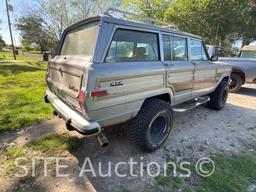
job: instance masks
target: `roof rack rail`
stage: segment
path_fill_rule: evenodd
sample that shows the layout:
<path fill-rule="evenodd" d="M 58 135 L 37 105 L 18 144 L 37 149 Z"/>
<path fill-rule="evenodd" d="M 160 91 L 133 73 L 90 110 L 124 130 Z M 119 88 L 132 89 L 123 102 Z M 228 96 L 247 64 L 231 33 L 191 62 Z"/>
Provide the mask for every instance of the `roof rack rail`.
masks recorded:
<path fill-rule="evenodd" d="M 148 21 L 148 23 L 152 24 L 159 23 L 157 24 L 162 24 L 161 27 L 163 27 L 170 28 L 175 30 L 179 30 L 178 26 L 172 23 L 165 22 L 161 20 L 157 19 L 153 19 L 148 17 L 142 16 L 132 13 L 125 11 L 119 10 L 114 8 L 110 8 L 108 9 L 102 13 L 102 15 L 106 15 L 115 17 L 116 16 L 118 17 L 117 13 L 118 14 L 122 14 L 121 18 L 125 18 L 128 19 L 128 16 L 133 16 L 131 17 L 139 18 L 143 20 Z"/>

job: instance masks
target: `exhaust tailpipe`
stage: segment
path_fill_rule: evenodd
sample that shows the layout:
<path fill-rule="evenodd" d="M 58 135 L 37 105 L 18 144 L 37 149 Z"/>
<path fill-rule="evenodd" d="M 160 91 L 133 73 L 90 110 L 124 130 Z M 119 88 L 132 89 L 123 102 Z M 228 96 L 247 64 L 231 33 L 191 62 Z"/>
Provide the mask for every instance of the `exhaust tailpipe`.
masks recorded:
<path fill-rule="evenodd" d="M 53 113 L 53 115 L 58 117 L 58 113 L 54 110 Z"/>
<path fill-rule="evenodd" d="M 101 132 L 97 135 L 97 139 L 101 147 L 106 147 L 109 143 L 109 142 L 105 135 Z"/>

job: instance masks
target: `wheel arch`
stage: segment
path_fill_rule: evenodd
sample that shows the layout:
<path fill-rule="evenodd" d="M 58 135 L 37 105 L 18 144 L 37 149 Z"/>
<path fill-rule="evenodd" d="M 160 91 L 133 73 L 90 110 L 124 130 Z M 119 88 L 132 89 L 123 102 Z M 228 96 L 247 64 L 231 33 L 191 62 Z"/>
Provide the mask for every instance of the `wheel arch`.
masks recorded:
<path fill-rule="evenodd" d="M 166 91 L 160 92 L 157 94 L 155 94 L 146 98 L 143 103 L 143 104 L 147 101 L 154 98 L 162 100 L 166 102 L 170 105 L 174 102 L 174 93 L 172 89 L 170 88 L 166 89 L 164 90 Z"/>
<path fill-rule="evenodd" d="M 241 78 L 243 82 L 243 84 L 244 84 L 246 80 L 246 76 L 244 71 L 243 70 L 239 68 L 233 67 L 232 70 L 231 75 L 233 73 L 239 75 Z"/>

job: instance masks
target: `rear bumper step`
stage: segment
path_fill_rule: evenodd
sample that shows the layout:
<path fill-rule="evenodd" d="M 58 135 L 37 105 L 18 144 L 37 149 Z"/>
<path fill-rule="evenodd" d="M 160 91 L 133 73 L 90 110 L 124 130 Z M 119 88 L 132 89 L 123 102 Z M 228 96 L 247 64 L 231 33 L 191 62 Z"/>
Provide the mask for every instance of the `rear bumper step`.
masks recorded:
<path fill-rule="evenodd" d="M 68 130 L 75 130 L 81 134 L 86 136 L 90 136 L 97 135 L 101 132 L 101 128 L 99 124 L 95 121 L 91 122 L 87 121 L 86 119 L 76 112 L 69 107 L 64 103 L 55 95 L 51 92 L 52 91 L 47 90 L 45 96 L 45 100 L 47 103 L 51 103 L 55 110 L 54 111 L 54 115 L 55 115 L 63 119 L 66 123 Z"/>

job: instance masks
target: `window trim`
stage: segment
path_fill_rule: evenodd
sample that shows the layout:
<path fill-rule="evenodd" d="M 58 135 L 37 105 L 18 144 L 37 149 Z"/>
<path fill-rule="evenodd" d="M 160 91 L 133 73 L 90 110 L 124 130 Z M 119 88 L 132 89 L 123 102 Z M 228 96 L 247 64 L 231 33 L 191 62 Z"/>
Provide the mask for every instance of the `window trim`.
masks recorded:
<path fill-rule="evenodd" d="M 105 64 L 112 63 L 118 63 L 137 62 L 137 63 L 140 62 L 144 63 L 145 62 L 158 62 L 162 60 L 161 55 L 161 50 L 159 33 L 160 32 L 151 30 L 136 28 L 132 27 L 128 27 L 116 26 L 113 30 L 110 41 L 108 43 L 107 47 L 108 47 L 105 51 L 103 59 L 103 63 L 107 63 Z M 157 37 L 157 44 L 158 60 L 144 61 L 126 61 L 110 62 L 106 62 L 106 58 L 108 54 L 108 52 L 110 48 L 111 44 L 113 41 L 115 35 L 118 30 L 122 30 L 133 31 L 137 32 L 148 33 L 155 34 Z"/>

